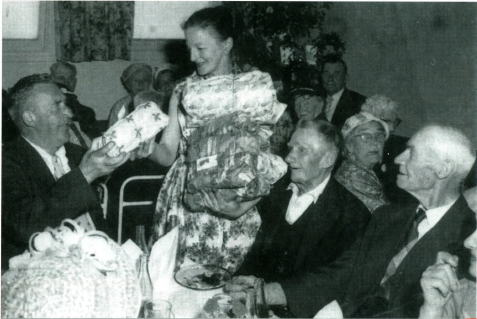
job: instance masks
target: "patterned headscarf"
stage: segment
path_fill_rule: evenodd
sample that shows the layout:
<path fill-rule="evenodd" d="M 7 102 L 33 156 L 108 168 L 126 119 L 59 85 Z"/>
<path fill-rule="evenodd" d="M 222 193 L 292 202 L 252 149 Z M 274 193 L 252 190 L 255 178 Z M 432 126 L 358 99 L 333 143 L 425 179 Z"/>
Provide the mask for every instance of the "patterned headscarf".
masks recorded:
<path fill-rule="evenodd" d="M 383 125 L 384 128 L 386 133 L 386 140 L 389 136 L 389 128 L 387 124 L 383 121 L 369 113 L 365 112 L 361 112 L 359 113 L 354 115 L 348 118 L 344 124 L 341 131 L 342 135 L 345 140 L 348 136 L 353 130 L 355 128 L 361 125 L 369 122 L 374 121 L 378 122 Z"/>

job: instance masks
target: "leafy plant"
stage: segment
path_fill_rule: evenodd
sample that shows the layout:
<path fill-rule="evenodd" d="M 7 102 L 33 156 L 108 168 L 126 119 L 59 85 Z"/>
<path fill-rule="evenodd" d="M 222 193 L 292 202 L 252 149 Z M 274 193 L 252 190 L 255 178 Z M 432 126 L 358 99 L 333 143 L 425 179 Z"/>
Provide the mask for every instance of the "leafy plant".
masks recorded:
<path fill-rule="evenodd" d="M 322 34 L 322 27 L 326 13 L 332 3 L 326 2 L 265 2 L 251 1 L 243 2 L 227 1 L 223 4 L 231 8 L 239 31 L 235 55 L 238 65 L 245 69 L 250 66 L 256 67 L 263 71 L 269 72 L 274 80 L 283 80 L 285 86 L 306 86 L 317 85 L 312 81 L 316 81 L 319 62 L 328 53 L 343 55 L 345 48 L 345 44 L 336 33 Z"/>

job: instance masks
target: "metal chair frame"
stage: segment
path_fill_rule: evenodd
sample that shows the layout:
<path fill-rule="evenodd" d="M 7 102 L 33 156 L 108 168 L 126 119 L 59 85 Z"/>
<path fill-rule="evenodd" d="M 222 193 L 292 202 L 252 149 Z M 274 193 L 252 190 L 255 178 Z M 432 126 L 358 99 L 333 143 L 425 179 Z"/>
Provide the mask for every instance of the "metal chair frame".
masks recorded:
<path fill-rule="evenodd" d="M 160 180 L 164 178 L 164 175 L 140 175 L 138 176 L 133 176 L 126 179 L 123 183 L 120 189 L 119 200 L 118 226 L 118 244 L 121 245 L 122 237 L 123 212 L 125 207 L 136 206 L 144 206 L 153 204 L 156 200 L 142 201 L 124 201 L 124 191 L 126 186 L 131 182 L 142 180 Z"/>

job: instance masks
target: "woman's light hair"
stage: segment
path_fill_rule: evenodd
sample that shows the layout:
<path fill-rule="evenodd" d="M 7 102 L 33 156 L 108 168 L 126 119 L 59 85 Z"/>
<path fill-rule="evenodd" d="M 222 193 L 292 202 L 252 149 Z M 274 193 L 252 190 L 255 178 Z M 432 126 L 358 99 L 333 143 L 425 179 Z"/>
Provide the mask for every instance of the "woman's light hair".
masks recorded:
<path fill-rule="evenodd" d="M 366 99 L 365 103 L 362 105 L 361 110 L 365 112 L 369 113 L 379 118 L 383 117 L 383 114 L 390 112 L 397 118 L 399 117 L 398 110 L 398 103 L 385 96 L 381 95 L 375 95 Z"/>

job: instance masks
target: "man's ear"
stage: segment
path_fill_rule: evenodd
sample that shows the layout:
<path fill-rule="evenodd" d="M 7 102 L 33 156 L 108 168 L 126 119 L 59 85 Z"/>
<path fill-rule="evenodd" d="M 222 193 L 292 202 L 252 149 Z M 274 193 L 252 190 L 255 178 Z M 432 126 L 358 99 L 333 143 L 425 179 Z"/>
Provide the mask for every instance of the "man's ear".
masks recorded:
<path fill-rule="evenodd" d="M 330 150 L 326 152 L 321 160 L 320 165 L 321 168 L 328 168 L 332 167 L 335 163 L 337 159 L 338 154 L 334 151 Z"/>
<path fill-rule="evenodd" d="M 22 120 L 25 125 L 29 127 L 34 127 L 36 123 L 36 117 L 34 113 L 30 111 L 27 110 L 22 113 Z"/>
<path fill-rule="evenodd" d="M 453 173 L 455 169 L 455 164 L 452 162 L 447 160 L 443 160 L 439 165 L 436 165 L 436 174 L 439 179 L 443 179 L 449 176 Z"/>
<path fill-rule="evenodd" d="M 228 38 L 224 41 L 224 52 L 228 54 L 232 49 L 233 47 L 233 39 L 230 37 Z"/>

